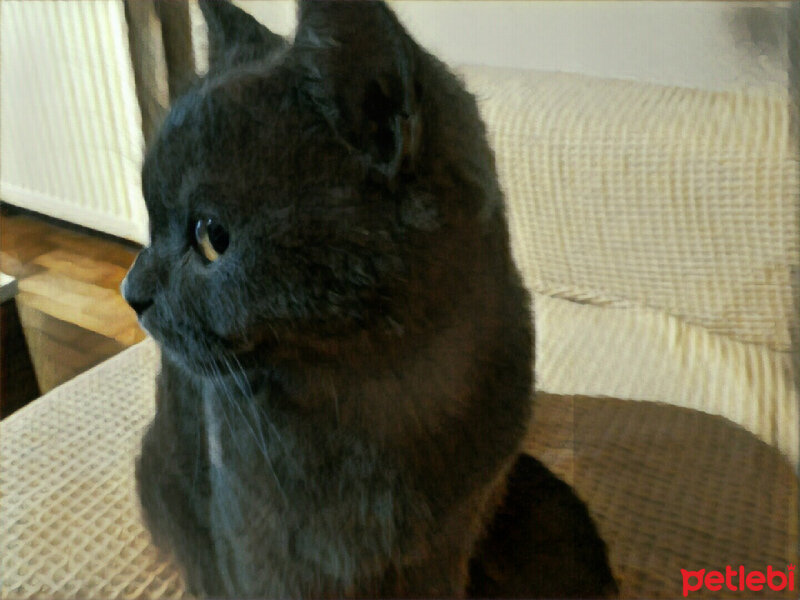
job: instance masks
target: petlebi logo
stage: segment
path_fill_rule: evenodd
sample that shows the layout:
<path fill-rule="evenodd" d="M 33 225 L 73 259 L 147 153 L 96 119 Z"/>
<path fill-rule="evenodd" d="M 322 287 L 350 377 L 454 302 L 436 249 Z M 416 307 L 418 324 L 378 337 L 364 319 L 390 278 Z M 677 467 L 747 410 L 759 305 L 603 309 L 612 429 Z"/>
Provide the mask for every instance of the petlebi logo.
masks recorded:
<path fill-rule="evenodd" d="M 724 572 L 720 571 L 702 569 L 694 571 L 681 569 L 683 584 L 683 596 L 687 597 L 690 592 L 698 591 L 704 588 L 710 591 L 719 591 L 725 589 L 731 591 L 744 591 L 756 592 L 764 590 L 780 591 L 787 590 L 791 591 L 795 590 L 795 565 L 789 564 L 784 571 L 768 566 L 766 571 L 753 570 L 745 572 L 744 566 L 739 566 L 737 570 L 728 564 Z"/>

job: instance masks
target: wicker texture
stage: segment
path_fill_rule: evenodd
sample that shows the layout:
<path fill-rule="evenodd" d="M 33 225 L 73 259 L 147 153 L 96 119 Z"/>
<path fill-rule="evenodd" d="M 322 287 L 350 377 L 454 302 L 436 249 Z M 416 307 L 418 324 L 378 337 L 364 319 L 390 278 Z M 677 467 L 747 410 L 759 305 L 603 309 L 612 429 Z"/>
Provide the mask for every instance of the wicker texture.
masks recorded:
<path fill-rule="evenodd" d="M 798 564 L 798 480 L 792 468 L 775 449 L 757 440 L 748 432 L 721 417 L 669 405 L 604 398 L 541 396 L 537 399 L 536 412 L 527 450 L 541 458 L 554 472 L 572 484 L 589 505 L 607 545 L 623 598 L 682 598 L 681 569 L 725 570 L 726 564 L 765 571 L 768 565 L 784 571 L 789 564 Z M 734 598 L 753 597 L 753 591 L 713 591 L 692 592 L 692 597 Z M 797 583 L 794 591 L 766 592 L 757 597 L 798 598 Z"/>
<path fill-rule="evenodd" d="M 674 597 L 680 583 L 680 569 L 719 568 L 733 563 L 753 568 L 768 564 L 785 568 L 797 543 L 797 479 L 781 454 L 726 420 L 687 409 L 627 401 L 587 399 L 575 400 L 545 396 L 539 400 L 528 448 L 577 488 L 589 505 L 609 545 L 613 568 L 620 575 L 624 597 Z M 3 492 L 0 514 L 0 548 L 3 598 L 182 597 L 185 591 L 175 568 L 151 547 L 140 520 L 133 490 L 132 464 L 143 427 L 152 415 L 157 351 L 151 339 L 146 341 L 60 387 L 0 423 L 0 486 Z"/>
<path fill-rule="evenodd" d="M 641 306 L 658 309 L 716 332 L 786 351 L 791 345 L 790 327 L 796 326 L 789 279 L 800 258 L 800 237 L 797 199 L 800 192 L 798 142 L 790 137 L 790 101 L 777 91 L 711 92 L 566 74 L 470 67 L 462 69 L 467 85 L 477 96 L 498 158 L 498 171 L 509 202 L 509 216 L 516 257 L 528 285 L 536 292 L 598 305 Z"/>
<path fill-rule="evenodd" d="M 713 333 L 703 327 L 659 311 L 643 308 L 624 309 L 587 305 L 536 294 L 534 298 L 537 339 L 536 375 L 537 389 L 558 394 L 576 394 L 664 402 L 724 416 L 747 429 L 783 452 L 796 465 L 800 454 L 800 402 L 790 354 Z"/>
<path fill-rule="evenodd" d="M 157 348 L 149 339 L 58 388 L 4 420 L 0 426 L 0 562 L 2 598 L 35 597 L 50 598 L 179 597 L 184 587 L 174 568 L 158 556 L 140 522 L 133 480 L 133 463 L 144 428 L 152 417 Z"/>

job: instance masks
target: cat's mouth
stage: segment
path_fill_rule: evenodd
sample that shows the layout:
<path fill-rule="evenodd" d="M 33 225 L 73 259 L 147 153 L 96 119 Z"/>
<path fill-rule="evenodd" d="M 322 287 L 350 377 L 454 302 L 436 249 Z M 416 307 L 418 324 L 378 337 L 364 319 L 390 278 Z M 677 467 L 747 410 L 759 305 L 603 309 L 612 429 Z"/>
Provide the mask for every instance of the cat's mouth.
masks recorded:
<path fill-rule="evenodd" d="M 157 305 L 141 314 L 139 320 L 141 325 L 173 359 L 187 369 L 200 375 L 213 377 L 235 369 L 263 367 L 272 364 L 309 363 L 348 360 L 360 354 L 374 354 L 375 348 L 384 346 L 392 338 L 403 337 L 402 329 L 395 321 L 387 320 L 391 325 L 344 319 L 326 319 L 316 322 L 292 319 L 282 319 L 250 324 L 246 336 L 223 336 L 211 330 L 199 327 L 185 318 L 176 319 L 174 313 Z"/>
<path fill-rule="evenodd" d="M 167 353 L 171 359 L 179 363 L 189 370 L 204 376 L 216 376 L 229 370 L 239 362 L 236 356 L 227 343 L 213 333 L 200 331 L 192 327 L 167 328 L 158 326 L 154 323 L 155 319 L 146 312 L 139 319 L 140 325 L 156 340 L 163 352 Z"/>

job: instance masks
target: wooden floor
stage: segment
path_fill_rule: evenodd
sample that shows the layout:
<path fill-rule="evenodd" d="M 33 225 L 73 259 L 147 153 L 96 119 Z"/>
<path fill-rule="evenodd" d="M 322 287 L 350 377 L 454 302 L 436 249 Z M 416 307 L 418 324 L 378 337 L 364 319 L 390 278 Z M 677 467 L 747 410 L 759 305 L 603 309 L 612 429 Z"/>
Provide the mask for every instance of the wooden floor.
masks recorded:
<path fill-rule="evenodd" d="M 138 250 L 135 245 L 18 210 L 0 204 L 0 270 L 19 279 L 17 309 L 41 393 L 47 391 L 144 338 L 144 333 L 138 326 L 135 314 L 120 296 L 119 287 Z"/>

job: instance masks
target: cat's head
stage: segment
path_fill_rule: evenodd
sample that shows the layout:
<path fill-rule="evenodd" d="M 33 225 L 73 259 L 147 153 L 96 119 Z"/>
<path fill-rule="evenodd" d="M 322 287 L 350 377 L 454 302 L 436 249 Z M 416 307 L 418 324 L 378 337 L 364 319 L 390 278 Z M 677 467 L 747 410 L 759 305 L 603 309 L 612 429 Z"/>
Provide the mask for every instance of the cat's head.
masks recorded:
<path fill-rule="evenodd" d="M 200 3 L 209 29 L 210 72 L 173 106 L 146 157 L 141 181 L 150 218 L 150 244 L 141 252 L 123 284 L 123 295 L 138 313 L 141 323 L 170 354 L 191 368 L 211 369 L 223 354 L 244 360 L 271 355 L 333 358 L 347 345 L 362 348 L 410 336 L 447 312 L 468 287 L 482 238 L 505 235 L 491 157 L 473 101 L 440 63 L 418 48 L 383 2 L 301 2 L 296 34 L 292 44 L 273 34 L 233 4 L 213 0 Z"/>

